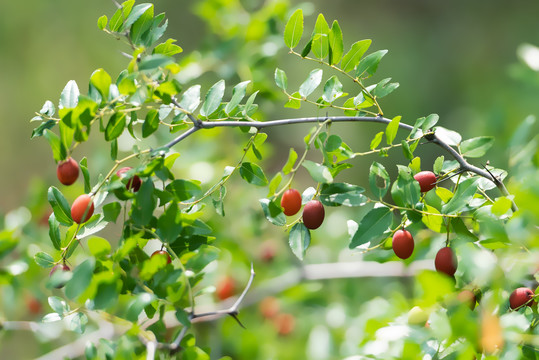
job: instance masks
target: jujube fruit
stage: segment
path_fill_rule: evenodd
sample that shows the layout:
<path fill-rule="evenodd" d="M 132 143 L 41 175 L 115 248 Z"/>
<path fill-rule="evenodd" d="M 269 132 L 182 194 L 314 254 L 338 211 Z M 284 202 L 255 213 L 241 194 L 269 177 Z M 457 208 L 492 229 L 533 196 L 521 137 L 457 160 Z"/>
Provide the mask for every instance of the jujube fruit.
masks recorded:
<path fill-rule="evenodd" d="M 263 317 L 267 319 L 273 318 L 278 314 L 280 309 L 279 302 L 275 297 L 269 296 L 267 297 L 266 297 L 260 302 L 259 309 Z"/>
<path fill-rule="evenodd" d="M 325 214 L 324 208 L 321 202 L 317 200 L 311 200 L 304 206 L 303 213 L 303 222 L 306 227 L 313 230 L 321 226 L 323 222 Z"/>
<path fill-rule="evenodd" d="M 140 187 L 142 182 L 139 176 L 135 175 L 133 177 L 129 179 L 126 185 L 126 187 L 129 191 L 130 189 L 136 192 L 140 189 Z M 126 167 L 119 169 L 115 174 L 121 178 L 123 178 L 125 173 L 132 169 L 131 167 Z"/>
<path fill-rule="evenodd" d="M 300 193 L 295 189 L 287 189 L 283 194 L 281 200 L 281 206 L 285 215 L 288 216 L 292 216 L 298 213 L 301 207 L 302 203 L 302 198 Z"/>
<path fill-rule="evenodd" d="M 448 276 L 452 276 L 455 274 L 458 264 L 457 259 L 453 251 L 450 247 L 445 247 L 440 249 L 436 255 L 435 260 L 435 267 L 437 271 L 447 274 Z"/>
<path fill-rule="evenodd" d="M 276 328 L 279 335 L 285 336 L 289 334 L 294 330 L 295 326 L 295 317 L 291 314 L 287 313 L 283 313 L 278 315 L 277 315 L 274 320 L 274 324 Z"/>
<path fill-rule="evenodd" d="M 60 162 L 57 167 L 57 176 L 60 182 L 65 185 L 70 185 L 74 183 L 77 179 L 79 175 L 79 165 L 74 159 L 70 157 L 64 161 Z"/>
<path fill-rule="evenodd" d="M 151 256 L 152 258 L 158 256 L 166 257 L 167 263 L 168 264 L 172 263 L 171 262 L 171 258 L 168 252 L 164 250 L 156 250 L 158 251 L 154 251 Z"/>
<path fill-rule="evenodd" d="M 534 297 L 534 292 L 530 289 L 525 287 L 521 287 L 514 290 L 511 294 L 509 300 L 511 309 L 515 309 L 520 307 L 524 305 L 531 306 L 533 302 L 532 300 Z"/>
<path fill-rule="evenodd" d="M 224 300 L 234 295 L 236 286 L 235 287 L 235 282 L 231 277 L 227 276 L 225 276 L 218 281 L 216 288 L 216 294 L 219 300 Z"/>
<path fill-rule="evenodd" d="M 411 233 L 406 230 L 399 230 L 394 233 L 392 240 L 392 246 L 393 250 L 398 257 L 402 259 L 406 259 L 410 257 L 413 252 L 414 248 L 414 241 Z"/>
<path fill-rule="evenodd" d="M 71 216 L 73 220 L 78 224 L 84 223 L 84 222 L 88 221 L 93 214 L 94 210 L 94 205 L 91 197 L 87 194 L 83 194 L 76 198 L 72 205 L 71 210 Z"/>
<path fill-rule="evenodd" d="M 476 301 L 476 297 L 474 293 L 470 290 L 463 290 L 457 295 L 457 299 L 462 303 L 468 305 L 471 310 L 475 309 Z"/>
<path fill-rule="evenodd" d="M 56 264 L 51 270 L 49 274 L 49 277 L 53 277 L 52 276 L 56 271 L 60 270 L 65 272 L 71 270 L 69 266 L 65 264 Z M 62 283 L 62 282 L 58 284 L 57 283 L 56 288 L 61 288 L 65 286 L 65 283 Z"/>
<path fill-rule="evenodd" d="M 414 179 L 419 182 L 421 192 L 427 192 L 435 187 L 437 179 L 436 176 L 433 172 L 427 171 L 421 171 L 414 176 Z"/>

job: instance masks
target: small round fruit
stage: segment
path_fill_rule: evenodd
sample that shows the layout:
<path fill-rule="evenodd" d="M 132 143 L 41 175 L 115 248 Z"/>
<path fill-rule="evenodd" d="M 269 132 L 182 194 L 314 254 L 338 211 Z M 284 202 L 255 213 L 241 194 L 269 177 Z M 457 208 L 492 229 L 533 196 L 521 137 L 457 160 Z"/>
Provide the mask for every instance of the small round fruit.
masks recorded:
<path fill-rule="evenodd" d="M 164 250 L 158 250 L 154 252 L 153 252 L 151 256 L 152 257 L 161 256 L 166 257 L 167 263 L 168 264 L 172 263 L 171 262 L 171 258 L 168 252 Z"/>
<path fill-rule="evenodd" d="M 287 189 L 283 194 L 281 200 L 281 206 L 285 215 L 288 216 L 292 216 L 298 213 L 301 208 L 302 202 L 302 198 L 300 193 L 295 189 Z"/>
<path fill-rule="evenodd" d="M 414 248 L 414 241 L 411 233 L 406 230 L 399 230 L 394 233 L 392 240 L 392 246 L 393 250 L 398 257 L 402 259 L 406 259 L 410 257 L 413 252 Z"/>
<path fill-rule="evenodd" d="M 274 320 L 274 324 L 276 328 L 279 335 L 284 336 L 288 335 L 289 334 L 294 330 L 295 326 L 295 317 L 291 314 L 286 313 L 282 313 L 282 314 L 277 315 Z"/>
<path fill-rule="evenodd" d="M 219 300 L 224 300 L 234 295 L 235 291 L 235 282 L 231 277 L 227 276 L 225 276 L 218 281 L 216 288 L 216 294 Z"/>
<path fill-rule="evenodd" d="M 470 290 L 463 290 L 457 295 L 457 299 L 462 303 L 468 305 L 471 310 L 474 310 L 476 303 L 476 297 L 474 293 Z"/>
<path fill-rule="evenodd" d="M 49 277 L 53 277 L 52 276 L 56 271 L 60 270 L 65 272 L 71 270 L 69 266 L 65 264 L 56 264 L 51 270 L 49 274 Z M 60 283 L 56 285 L 56 288 L 61 288 L 65 286 L 65 283 Z"/>
<path fill-rule="evenodd" d="M 268 263 L 272 262 L 276 255 L 276 248 L 273 242 L 269 240 L 266 240 L 261 244 L 260 255 L 261 260 L 267 263 Z"/>
<path fill-rule="evenodd" d="M 421 171 L 414 176 L 414 179 L 419 182 L 421 190 L 421 192 L 427 192 L 432 189 L 436 186 L 436 180 L 437 182 L 436 176 L 433 172 L 427 171 Z"/>
<path fill-rule="evenodd" d="M 524 305 L 528 306 L 532 306 L 534 296 L 534 292 L 530 289 L 525 287 L 521 287 L 514 290 L 511 294 L 509 300 L 511 309 L 515 309 L 520 307 Z"/>
<path fill-rule="evenodd" d="M 71 210 L 71 216 L 73 220 L 78 224 L 84 223 L 84 222 L 88 221 L 93 214 L 94 210 L 94 205 L 91 197 L 87 194 L 83 194 L 76 198 L 72 205 Z"/>
<path fill-rule="evenodd" d="M 136 192 L 140 189 L 140 187 L 142 182 L 139 176 L 135 175 L 130 179 L 129 179 L 126 185 L 126 187 L 129 191 L 130 189 Z M 115 174 L 121 178 L 123 178 L 125 173 L 132 169 L 131 167 L 126 167 L 119 169 Z"/>
<path fill-rule="evenodd" d="M 57 176 L 60 182 L 65 185 L 70 185 L 74 183 L 77 179 L 79 175 L 79 165 L 74 159 L 70 157 L 64 161 L 60 162 L 57 167 Z"/>
<path fill-rule="evenodd" d="M 321 226 L 323 222 L 325 214 L 324 208 L 321 202 L 317 200 L 310 200 L 305 206 L 303 210 L 303 222 L 306 227 L 313 230 Z"/>
<path fill-rule="evenodd" d="M 271 296 L 267 296 L 269 297 L 266 297 L 260 302 L 259 309 L 263 317 L 267 319 L 274 318 L 279 312 L 280 307 L 277 298 Z"/>
<path fill-rule="evenodd" d="M 445 247 L 440 249 L 436 255 L 435 260 L 435 267 L 437 271 L 447 274 L 448 276 L 452 276 L 455 274 L 458 264 L 457 259 L 453 251 L 450 247 Z"/>
<path fill-rule="evenodd" d="M 26 302 L 27 308 L 30 314 L 35 315 L 40 314 L 42 311 L 42 305 L 40 301 L 35 297 L 34 296 L 30 296 L 26 298 Z"/>

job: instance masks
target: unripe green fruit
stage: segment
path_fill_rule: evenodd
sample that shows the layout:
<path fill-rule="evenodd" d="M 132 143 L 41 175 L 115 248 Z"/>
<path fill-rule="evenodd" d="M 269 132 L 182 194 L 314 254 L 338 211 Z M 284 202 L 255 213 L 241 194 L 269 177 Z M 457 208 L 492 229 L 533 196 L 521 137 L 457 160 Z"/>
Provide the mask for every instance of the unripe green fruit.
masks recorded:
<path fill-rule="evenodd" d="M 525 305 L 530 307 L 533 303 L 534 292 L 530 289 L 525 287 L 521 287 L 514 290 L 511 294 L 509 300 L 511 309 L 515 309 Z"/>
<path fill-rule="evenodd" d="M 78 224 L 84 223 L 84 222 L 88 221 L 93 214 L 94 210 L 94 205 L 91 197 L 87 194 L 83 194 L 76 198 L 72 205 L 71 210 L 71 216 L 73 220 Z"/>
<path fill-rule="evenodd" d="M 140 188 L 142 182 L 139 176 L 135 175 L 133 177 L 129 179 L 126 185 L 126 187 L 129 191 L 132 188 L 133 192 L 137 192 Z M 133 168 L 129 167 L 125 167 L 120 169 L 116 172 L 117 177 L 123 178 L 124 174 Z"/>
<path fill-rule="evenodd" d="M 413 252 L 414 248 L 414 241 L 411 233 L 406 230 L 399 230 L 394 233 L 392 240 L 392 246 L 393 250 L 398 257 L 402 259 L 406 259 L 410 257 Z"/>
<path fill-rule="evenodd" d="M 298 213 L 301 208 L 302 201 L 301 194 L 295 189 L 287 189 L 283 194 L 281 200 L 281 206 L 285 215 L 288 216 L 292 216 Z"/>
<path fill-rule="evenodd" d="M 428 320 L 429 314 L 419 306 L 414 306 L 408 313 L 408 322 L 409 324 L 422 325 Z"/>
<path fill-rule="evenodd" d="M 166 257 L 167 263 L 168 264 L 172 263 L 171 262 L 171 258 L 168 252 L 164 250 L 158 250 L 154 252 L 153 252 L 151 256 L 152 258 L 156 256 L 161 256 Z"/>
<path fill-rule="evenodd" d="M 453 251 L 450 247 L 445 247 L 440 249 L 436 255 L 435 260 L 435 267 L 438 272 L 444 273 L 451 277 L 455 274 L 458 264 L 457 259 Z"/>
<path fill-rule="evenodd" d="M 74 159 L 70 157 L 64 161 L 60 162 L 57 167 L 57 176 L 60 182 L 64 185 L 70 185 L 74 183 L 77 179 L 79 175 L 79 165 Z"/>
<path fill-rule="evenodd" d="M 427 171 L 424 171 L 417 173 L 414 177 L 415 180 L 418 181 L 420 186 L 421 192 L 427 192 L 435 187 L 437 179 L 435 174 L 433 172 Z"/>
<path fill-rule="evenodd" d="M 325 215 L 325 211 L 323 206 L 321 202 L 317 200 L 311 200 L 304 206 L 303 215 L 303 222 L 306 227 L 313 230 L 321 226 L 323 222 Z"/>

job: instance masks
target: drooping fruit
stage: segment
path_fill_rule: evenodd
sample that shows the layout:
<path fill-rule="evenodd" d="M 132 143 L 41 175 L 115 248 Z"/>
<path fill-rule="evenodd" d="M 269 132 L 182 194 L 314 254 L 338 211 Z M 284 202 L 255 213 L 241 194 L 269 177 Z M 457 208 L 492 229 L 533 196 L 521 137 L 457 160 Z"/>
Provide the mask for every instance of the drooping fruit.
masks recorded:
<path fill-rule="evenodd" d="M 468 305 L 471 310 L 474 310 L 476 303 L 476 297 L 474 293 L 470 290 L 463 290 L 457 295 L 457 299 L 462 303 Z"/>
<path fill-rule="evenodd" d="M 171 259 L 170 255 L 167 251 L 163 250 L 157 250 L 153 252 L 151 256 L 152 258 L 155 257 L 159 256 L 166 257 L 167 264 L 169 264 L 171 263 Z"/>
<path fill-rule="evenodd" d="M 421 171 L 414 176 L 414 179 L 419 182 L 420 186 L 421 192 L 427 192 L 432 189 L 436 186 L 436 180 L 437 182 L 436 176 L 433 172 L 427 171 Z"/>
<path fill-rule="evenodd" d="M 530 289 L 526 287 L 521 287 L 514 290 L 511 294 L 509 300 L 511 309 L 515 309 L 520 307 L 524 305 L 528 306 L 532 306 L 534 296 L 534 292 Z"/>
<path fill-rule="evenodd" d="M 302 200 L 301 194 L 295 189 L 287 189 L 283 194 L 281 200 L 281 206 L 285 215 L 288 216 L 292 216 L 298 213 L 301 208 Z"/>
<path fill-rule="evenodd" d="M 129 190 L 133 190 L 133 192 L 137 192 L 140 188 L 142 182 L 139 176 L 135 175 L 133 177 L 129 179 L 125 187 Z M 126 167 L 119 169 L 115 174 L 121 178 L 123 178 L 125 173 L 132 169 L 131 167 Z"/>
<path fill-rule="evenodd" d="M 52 277 L 55 272 L 59 270 L 66 272 L 71 270 L 69 266 L 65 264 L 56 264 L 51 270 L 49 274 L 49 277 Z M 59 289 L 65 286 L 65 283 L 61 282 L 54 286 Z"/>
<path fill-rule="evenodd" d="M 436 255 L 435 260 L 435 267 L 438 272 L 442 272 L 452 277 L 455 273 L 458 265 L 457 259 L 453 251 L 450 247 L 445 247 L 440 249 Z"/>
<path fill-rule="evenodd" d="M 65 185 L 70 185 L 74 183 L 77 179 L 79 175 L 79 165 L 74 159 L 70 157 L 64 161 L 60 162 L 57 167 L 57 176 L 60 182 Z"/>
<path fill-rule="evenodd" d="M 71 210 L 71 216 L 73 220 L 78 224 L 84 223 L 84 222 L 88 221 L 93 214 L 94 210 L 94 205 L 91 197 L 87 194 L 83 194 L 76 198 L 72 205 Z"/>
<path fill-rule="evenodd" d="M 406 230 L 399 230 L 394 233 L 392 240 L 392 246 L 393 250 L 398 257 L 402 259 L 406 259 L 410 257 L 413 252 L 414 248 L 414 241 L 411 233 Z"/>
<path fill-rule="evenodd" d="M 219 300 L 224 300 L 234 295 L 236 286 L 235 285 L 235 281 L 229 276 L 225 276 L 220 279 L 217 284 L 216 289 L 216 294 Z"/>
<path fill-rule="evenodd" d="M 317 200 L 311 200 L 304 206 L 303 213 L 303 222 L 306 227 L 313 230 L 321 226 L 323 222 L 325 214 L 324 208 L 321 202 Z"/>

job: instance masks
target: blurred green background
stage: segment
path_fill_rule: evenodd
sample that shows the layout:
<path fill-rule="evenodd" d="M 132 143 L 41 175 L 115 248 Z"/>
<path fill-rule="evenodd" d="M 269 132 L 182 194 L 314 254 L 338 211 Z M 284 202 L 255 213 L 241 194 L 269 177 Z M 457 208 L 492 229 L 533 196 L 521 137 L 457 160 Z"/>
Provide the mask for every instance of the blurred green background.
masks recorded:
<path fill-rule="evenodd" d="M 514 67 L 518 62 L 517 49 L 521 43 L 539 44 L 539 28 L 537 24 L 539 1 L 520 1 L 509 3 L 501 0 L 483 1 L 376 1 L 318 0 L 310 3 L 292 2 L 292 7 L 301 6 L 306 13 L 315 14 L 306 18 L 306 28 L 312 27 L 317 13 L 324 13 L 328 23 L 337 18 L 345 35 L 345 48 L 349 48 L 352 42 L 364 38 L 374 39 L 370 50 L 389 49 L 378 72 L 382 78 L 389 77 L 400 83 L 400 88 L 382 102 L 387 116 L 403 115 L 403 122 L 413 123 L 416 118 L 435 112 L 441 115 L 441 125 L 464 133 L 468 136 L 491 135 L 496 137 L 497 145 L 502 145 L 511 130 L 529 114 L 538 114 L 537 94 L 530 85 L 538 84 L 537 73 Z M 32 178 L 40 177 L 48 181 L 55 178 L 55 166 L 45 140 L 29 141 L 33 125 L 28 121 L 47 99 L 57 103 L 61 91 L 68 80 L 75 79 L 84 93 L 88 79 L 95 69 L 102 67 L 114 76 L 124 67 L 127 59 L 119 53 L 127 47 L 97 29 L 96 20 L 102 14 L 112 14 L 116 6 L 109 0 L 78 2 L 66 0 L 28 2 L 0 1 L 0 115 L 3 136 L 0 143 L 2 178 L 0 211 L 5 212 L 21 204 Z M 192 11 L 201 1 L 156 1 L 156 13 L 165 11 L 170 21 L 167 36 L 177 39 L 186 54 L 199 49 L 208 49 L 219 44 L 219 38 L 213 35 L 213 40 L 206 40 L 212 29 Z M 279 66 L 289 73 L 291 84 L 299 84 L 308 72 L 300 70 L 305 63 L 281 50 L 277 54 Z M 278 98 L 269 113 L 276 118 L 299 115 L 282 109 L 284 98 Z M 503 168 L 505 156 L 502 146 L 496 146 L 489 155 L 491 163 Z M 238 1 L 246 10 L 257 10 L 273 2 L 258 0 Z M 350 135 L 368 144 L 370 134 L 367 126 Z M 246 20 L 229 18 L 221 22 L 242 21 Z M 321 115 L 309 110 L 302 115 Z M 282 30 L 284 24 L 278 22 L 277 27 Z M 209 87 L 209 82 L 203 85 L 203 91 Z M 526 78 L 524 82 L 514 77 Z"/>

